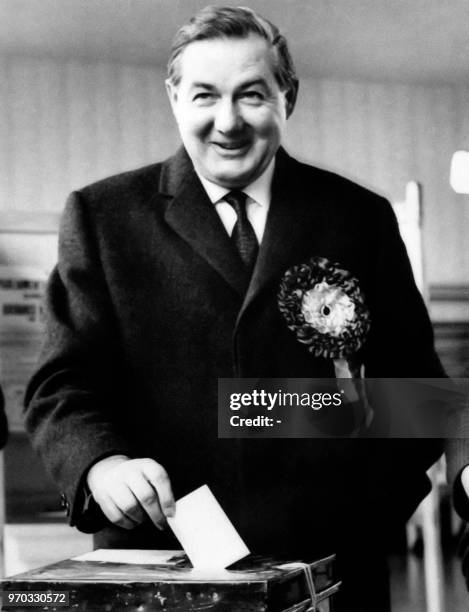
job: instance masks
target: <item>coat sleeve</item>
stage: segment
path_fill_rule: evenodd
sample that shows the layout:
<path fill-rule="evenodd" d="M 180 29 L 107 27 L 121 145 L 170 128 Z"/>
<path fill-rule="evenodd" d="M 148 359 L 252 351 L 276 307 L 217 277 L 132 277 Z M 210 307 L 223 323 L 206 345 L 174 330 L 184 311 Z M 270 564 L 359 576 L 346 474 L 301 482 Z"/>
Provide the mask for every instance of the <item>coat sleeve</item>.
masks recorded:
<path fill-rule="evenodd" d="M 60 228 L 58 264 L 49 279 L 46 296 L 46 337 L 39 365 L 27 388 L 25 399 L 25 424 L 34 446 L 41 456 L 47 469 L 62 491 L 62 498 L 69 512 L 71 524 L 88 531 L 94 531 L 102 527 L 102 521 L 86 521 L 86 526 L 80 524 L 84 500 L 84 477 L 91 465 L 101 458 L 114 454 L 135 455 L 113 415 L 119 398 L 119 385 L 121 364 L 113 309 L 100 260 L 97 242 L 83 196 L 74 192 L 67 201 Z"/>
<path fill-rule="evenodd" d="M 375 320 L 372 324 L 372 335 L 368 352 L 367 377 L 423 378 L 444 378 L 446 374 L 434 348 L 433 330 L 424 301 L 415 283 L 409 259 L 398 229 L 397 220 L 390 204 L 385 202 L 381 210 L 381 220 L 376 238 L 379 243 L 377 250 L 378 256 L 375 261 L 375 276 L 378 280 L 374 300 Z M 448 482 L 453 489 L 455 506 L 462 518 L 469 519 L 469 502 L 462 488 L 459 477 L 462 470 L 469 462 L 469 412 L 466 404 L 461 402 L 458 410 L 449 412 L 447 422 L 447 438 L 440 444 L 446 455 Z M 439 457 L 438 440 L 418 439 L 409 444 L 409 450 L 414 456 L 409 455 L 409 466 L 416 463 L 426 469 Z"/>
<path fill-rule="evenodd" d="M 367 377 L 405 378 L 440 378 L 446 375 L 434 348 L 433 330 L 423 298 L 416 285 L 407 252 L 399 231 L 397 220 L 391 205 L 386 200 L 381 200 L 376 230 L 374 236 L 372 273 L 371 308 L 373 316 L 367 354 Z"/>

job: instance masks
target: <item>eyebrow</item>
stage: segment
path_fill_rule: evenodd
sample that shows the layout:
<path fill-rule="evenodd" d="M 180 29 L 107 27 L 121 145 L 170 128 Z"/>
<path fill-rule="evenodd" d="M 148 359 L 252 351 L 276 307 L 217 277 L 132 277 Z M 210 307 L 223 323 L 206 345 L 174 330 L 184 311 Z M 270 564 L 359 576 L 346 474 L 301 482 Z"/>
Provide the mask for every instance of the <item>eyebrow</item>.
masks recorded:
<path fill-rule="evenodd" d="M 270 89 L 265 80 L 261 78 L 258 78 L 248 82 L 244 83 L 239 86 L 239 89 L 245 89 L 251 87 L 260 85 L 269 91 L 270 91 Z"/>
<path fill-rule="evenodd" d="M 254 86 L 261 86 L 267 90 L 270 93 L 271 90 L 265 80 L 260 78 L 241 84 L 236 90 L 242 90 L 247 89 Z M 195 82 L 191 84 L 191 89 L 195 89 L 200 88 L 210 90 L 216 90 L 215 86 L 211 84 L 202 82 Z"/>
<path fill-rule="evenodd" d="M 196 82 L 191 84 L 191 89 L 200 88 L 208 89 L 210 90 L 214 90 L 215 88 L 213 85 L 201 82 Z"/>

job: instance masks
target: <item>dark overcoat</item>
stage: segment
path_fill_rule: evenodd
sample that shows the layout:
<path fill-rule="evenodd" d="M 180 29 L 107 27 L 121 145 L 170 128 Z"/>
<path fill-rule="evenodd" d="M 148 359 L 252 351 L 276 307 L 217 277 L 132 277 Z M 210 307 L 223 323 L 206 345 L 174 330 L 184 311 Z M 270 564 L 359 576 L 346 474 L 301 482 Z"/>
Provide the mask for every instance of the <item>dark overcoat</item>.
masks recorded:
<path fill-rule="evenodd" d="M 162 548 L 171 545 L 168 535 L 146 526 L 130 532 L 106 525 L 98 513 L 83 512 L 83 475 L 100 458 L 115 453 L 154 458 L 168 470 L 176 498 L 207 482 L 252 550 L 296 554 L 333 550 L 344 537 L 372 543 L 379 525 L 391 526 L 404 522 L 430 488 L 425 471 L 442 451 L 437 440 L 229 440 L 217 438 L 217 381 L 219 377 L 334 377 L 332 361 L 313 357 L 286 326 L 277 304 L 278 285 L 286 270 L 315 256 L 324 257 L 350 271 L 359 281 L 371 314 L 371 330 L 360 355 L 367 377 L 436 377 L 444 375 L 434 349 L 430 321 L 415 283 L 393 211 L 384 199 L 342 177 L 295 161 L 281 149 L 277 155 L 271 206 L 255 270 L 249 283 L 240 260 L 184 149 L 167 161 L 107 179 L 71 194 L 61 224 L 59 261 L 48 286 L 48 333 L 40 365 L 29 386 L 26 401 L 26 424 L 37 449 L 68 502 L 71 523 L 91 532 L 104 526 L 97 539 L 98 545 Z"/>

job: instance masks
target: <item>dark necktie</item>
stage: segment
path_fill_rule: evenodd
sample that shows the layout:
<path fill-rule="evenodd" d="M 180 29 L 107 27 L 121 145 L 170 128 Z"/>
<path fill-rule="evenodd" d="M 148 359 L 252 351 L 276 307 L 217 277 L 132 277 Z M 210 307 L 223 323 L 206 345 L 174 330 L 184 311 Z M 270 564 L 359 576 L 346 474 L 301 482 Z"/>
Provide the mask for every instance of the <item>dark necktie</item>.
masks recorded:
<path fill-rule="evenodd" d="M 237 215 L 237 220 L 235 224 L 231 238 L 236 246 L 242 260 L 248 270 L 252 271 L 256 260 L 259 246 L 254 230 L 247 216 L 246 205 L 247 195 L 241 191 L 237 190 L 233 190 L 223 197 L 233 208 Z"/>

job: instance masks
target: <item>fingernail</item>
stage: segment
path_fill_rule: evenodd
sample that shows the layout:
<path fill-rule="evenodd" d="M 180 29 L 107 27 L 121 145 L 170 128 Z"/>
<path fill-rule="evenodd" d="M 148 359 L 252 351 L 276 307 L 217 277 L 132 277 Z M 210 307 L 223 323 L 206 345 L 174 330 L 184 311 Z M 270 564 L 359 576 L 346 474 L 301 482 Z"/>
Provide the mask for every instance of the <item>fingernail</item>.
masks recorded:
<path fill-rule="evenodd" d="M 167 517 L 174 517 L 176 510 L 174 505 L 170 505 L 172 506 L 167 507 L 165 513 Z"/>
<path fill-rule="evenodd" d="M 163 525 L 160 522 L 156 522 L 155 524 L 157 528 L 161 531 L 165 530 L 164 529 Z"/>

